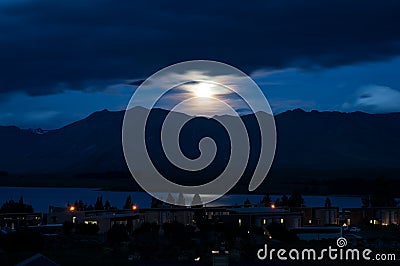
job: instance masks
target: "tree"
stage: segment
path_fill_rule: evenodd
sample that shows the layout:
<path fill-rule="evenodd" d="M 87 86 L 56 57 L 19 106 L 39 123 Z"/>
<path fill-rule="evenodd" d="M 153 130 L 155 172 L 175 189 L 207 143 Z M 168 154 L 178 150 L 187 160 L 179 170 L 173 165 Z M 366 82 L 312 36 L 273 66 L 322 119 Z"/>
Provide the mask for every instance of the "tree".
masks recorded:
<path fill-rule="evenodd" d="M 123 209 L 131 209 L 132 207 L 132 199 L 131 195 L 128 195 L 128 196 L 125 202 Z"/>
<path fill-rule="evenodd" d="M 289 200 L 287 196 L 285 195 L 284 195 L 281 197 L 280 206 L 287 207 L 289 204 Z"/>
<path fill-rule="evenodd" d="M 271 200 L 270 195 L 268 192 L 263 198 L 260 203 L 262 206 L 270 206 L 271 204 Z"/>
<path fill-rule="evenodd" d="M 369 202 L 372 207 L 395 207 L 397 204 L 393 191 L 393 186 L 391 186 L 390 182 L 383 177 L 378 177 L 380 178 L 375 179 L 373 186 L 374 189 Z"/>
<path fill-rule="evenodd" d="M 19 205 L 23 206 L 24 204 L 22 195 L 19 200 Z"/>
<path fill-rule="evenodd" d="M 186 204 L 185 198 L 184 197 L 181 191 L 178 196 L 177 204 L 181 206 L 185 206 Z"/>
<path fill-rule="evenodd" d="M 85 209 L 85 205 L 83 201 L 84 200 L 79 200 L 78 203 L 77 210 L 82 211 L 86 210 Z"/>
<path fill-rule="evenodd" d="M 295 191 L 294 191 L 288 200 L 288 202 L 287 206 L 292 207 L 302 207 L 304 204 L 304 200 L 299 192 Z"/>
<path fill-rule="evenodd" d="M 105 210 L 109 210 L 111 208 L 111 204 L 110 204 L 109 200 L 106 200 L 105 205 L 104 203 L 104 208 Z"/>
<path fill-rule="evenodd" d="M 275 206 L 280 206 L 281 205 L 281 201 L 278 197 L 275 201 Z"/>
<path fill-rule="evenodd" d="M 151 206 L 151 208 L 158 208 L 162 207 L 163 203 L 162 201 L 154 197 L 152 197 Z"/>
<path fill-rule="evenodd" d="M 244 202 L 244 206 L 248 207 L 251 206 L 251 203 L 249 199 L 247 198 Z"/>
<path fill-rule="evenodd" d="M 96 210 L 104 210 L 103 200 L 103 196 L 101 196 L 97 198 L 94 208 Z"/>
<path fill-rule="evenodd" d="M 200 196 L 199 194 L 195 194 L 191 203 L 191 206 L 197 206 L 202 205 L 202 201 Z"/>
<path fill-rule="evenodd" d="M 171 204 L 175 204 L 175 201 L 172 195 L 170 194 L 172 193 L 169 193 L 166 200 L 167 202 L 167 203 Z"/>
<path fill-rule="evenodd" d="M 18 202 L 12 201 L 14 200 L 7 201 L 4 203 L 0 209 L 0 212 L 3 213 L 33 213 L 34 210 L 33 209 L 32 205 L 25 204 L 22 197 L 21 196 Z"/>
<path fill-rule="evenodd" d="M 327 208 L 331 208 L 331 201 L 329 197 L 327 197 L 325 201 L 325 207 Z"/>

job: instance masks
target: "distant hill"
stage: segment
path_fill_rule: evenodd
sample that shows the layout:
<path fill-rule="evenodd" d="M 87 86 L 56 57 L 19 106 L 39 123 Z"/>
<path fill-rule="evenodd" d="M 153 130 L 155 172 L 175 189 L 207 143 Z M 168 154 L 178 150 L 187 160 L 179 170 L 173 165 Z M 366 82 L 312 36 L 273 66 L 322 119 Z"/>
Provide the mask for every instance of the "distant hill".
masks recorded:
<path fill-rule="evenodd" d="M 380 114 L 370 114 L 359 112 L 348 113 L 332 112 L 319 112 L 315 111 L 307 112 L 297 109 L 276 116 L 278 138 L 277 159 L 277 167 L 284 168 L 329 169 L 358 168 L 395 168 L 400 167 L 400 113 Z"/>
<path fill-rule="evenodd" d="M 274 171 L 289 172 L 296 176 L 296 169 L 307 171 L 357 171 L 357 169 L 366 173 L 371 170 L 382 169 L 400 169 L 400 113 L 380 114 L 368 114 L 360 112 L 351 113 L 306 111 L 298 109 L 276 115 L 276 120 L 278 139 L 276 156 L 273 166 Z M 14 127 L 0 127 L 0 170 L 3 174 L 7 172 L 15 174 L 68 173 L 74 174 L 114 172 L 127 172 L 121 144 L 121 129 L 124 112 L 110 112 L 106 110 L 91 114 L 86 118 L 59 129 L 46 131 L 42 130 L 25 130 Z M 190 134 L 184 138 L 185 145 L 190 145 L 191 140 L 196 136 Z M 141 115 L 149 111 L 138 106 L 134 111 Z M 193 130 L 191 134 L 199 134 L 203 127 L 200 122 L 197 130 Z M 159 110 L 161 117 L 165 110 Z"/>

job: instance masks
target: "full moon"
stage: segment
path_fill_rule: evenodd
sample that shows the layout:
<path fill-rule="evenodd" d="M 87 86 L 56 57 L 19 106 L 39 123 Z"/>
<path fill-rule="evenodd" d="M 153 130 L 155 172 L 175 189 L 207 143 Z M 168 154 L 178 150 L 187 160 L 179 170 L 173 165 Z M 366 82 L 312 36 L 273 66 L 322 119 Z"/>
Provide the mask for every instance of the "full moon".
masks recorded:
<path fill-rule="evenodd" d="M 215 85 L 211 84 L 202 82 L 203 83 L 196 84 L 194 91 L 195 95 L 198 97 L 211 98 L 213 94 L 212 90 L 210 89 Z"/>

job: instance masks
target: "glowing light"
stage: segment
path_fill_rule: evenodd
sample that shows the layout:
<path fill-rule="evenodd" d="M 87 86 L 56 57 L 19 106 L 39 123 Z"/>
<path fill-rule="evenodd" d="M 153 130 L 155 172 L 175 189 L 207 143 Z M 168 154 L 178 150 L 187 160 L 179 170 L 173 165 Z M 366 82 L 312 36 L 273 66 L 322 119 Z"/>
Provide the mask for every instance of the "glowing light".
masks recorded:
<path fill-rule="evenodd" d="M 211 98 L 213 94 L 213 91 L 210 89 L 215 85 L 203 82 L 202 82 L 197 84 L 196 85 L 194 91 L 195 95 L 198 97 Z"/>
<path fill-rule="evenodd" d="M 69 209 L 69 211 L 73 212 L 74 210 L 75 212 L 75 206 L 70 206 Z"/>
<path fill-rule="evenodd" d="M 83 222 L 86 224 L 90 224 L 97 225 L 97 221 L 89 221 L 87 220 Z"/>
<path fill-rule="evenodd" d="M 271 204 L 271 208 L 274 209 L 276 208 L 275 204 Z"/>
<path fill-rule="evenodd" d="M 200 261 L 200 257 L 197 257 L 193 260 L 197 262 Z"/>
<path fill-rule="evenodd" d="M 135 210 L 133 211 L 137 210 L 137 205 L 132 205 L 132 210 Z"/>

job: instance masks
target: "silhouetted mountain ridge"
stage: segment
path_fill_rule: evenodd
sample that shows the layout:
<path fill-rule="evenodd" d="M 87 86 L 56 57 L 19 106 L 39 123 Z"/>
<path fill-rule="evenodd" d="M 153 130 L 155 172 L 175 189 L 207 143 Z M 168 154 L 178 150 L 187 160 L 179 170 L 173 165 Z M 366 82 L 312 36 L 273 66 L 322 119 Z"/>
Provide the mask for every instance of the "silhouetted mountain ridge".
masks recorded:
<path fill-rule="evenodd" d="M 278 137 L 276 158 L 274 164 L 274 169 L 344 169 L 397 168 L 400 164 L 400 113 L 380 114 L 370 114 L 359 112 L 348 113 L 334 112 L 320 112 L 316 111 L 306 112 L 300 109 L 296 109 L 275 115 Z M 42 131 L 26 130 L 11 126 L 0 126 L 0 170 L 12 173 L 74 173 L 118 171 L 123 172 L 127 171 L 121 144 L 121 131 L 124 111 L 112 112 L 104 110 L 92 114 L 85 118 L 56 130 Z M 134 111 L 143 116 L 148 110 L 137 106 Z M 191 137 L 187 136 L 184 141 L 190 141 Z M 158 109 L 161 115 L 166 110 Z M 236 116 L 229 119 L 238 119 Z"/>

